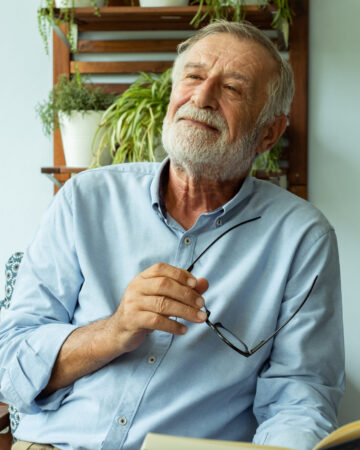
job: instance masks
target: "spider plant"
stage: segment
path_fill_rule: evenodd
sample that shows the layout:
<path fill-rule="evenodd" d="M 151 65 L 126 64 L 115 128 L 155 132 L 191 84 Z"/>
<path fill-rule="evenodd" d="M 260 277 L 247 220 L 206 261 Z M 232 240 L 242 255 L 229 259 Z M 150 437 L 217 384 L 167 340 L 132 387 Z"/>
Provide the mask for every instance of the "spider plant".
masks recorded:
<path fill-rule="evenodd" d="M 155 149 L 160 141 L 163 120 L 166 113 L 171 91 L 171 68 L 158 76 L 142 72 L 137 79 L 104 113 L 102 121 L 93 142 L 98 142 L 97 147 L 93 149 L 95 156 L 91 167 L 99 166 L 101 156 L 106 148 L 110 151 L 114 164 L 126 162 L 146 161 L 156 161 Z"/>

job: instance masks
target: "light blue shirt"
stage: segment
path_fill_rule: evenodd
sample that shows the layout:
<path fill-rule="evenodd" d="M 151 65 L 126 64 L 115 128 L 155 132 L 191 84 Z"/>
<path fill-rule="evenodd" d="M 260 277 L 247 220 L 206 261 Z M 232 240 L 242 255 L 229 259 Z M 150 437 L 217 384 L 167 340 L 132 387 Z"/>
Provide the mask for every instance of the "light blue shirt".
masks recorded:
<path fill-rule="evenodd" d="M 336 412 L 344 382 L 344 358 L 341 301 L 337 245 L 334 231 L 322 214 L 309 203 L 270 183 L 248 177 L 235 197 L 217 210 L 201 215 L 191 229 L 185 231 L 167 215 L 161 196 L 161 174 L 167 170 L 167 164 L 138 163 L 113 166 L 83 172 L 68 182 L 55 197 L 24 257 L 10 310 L 3 317 L 0 335 L 0 399 L 15 405 L 21 412 L 16 438 L 29 441 L 50 443 L 62 449 L 110 449 L 139 450 L 147 431 L 186 436 L 245 441 L 303 449 L 309 449 L 336 426 Z M 118 306 L 129 282 L 139 273 L 154 263 L 161 262 L 185 268 L 219 235 L 234 225 L 259 216 L 260 218 L 232 230 L 215 243 L 196 263 L 192 272 L 195 277 L 206 277 L 210 286 L 204 297 L 213 322 L 220 321 L 250 346 L 268 336 L 290 316 L 307 294 L 315 276 L 319 276 L 309 300 L 291 322 L 272 340 L 251 357 L 245 358 L 224 344 L 206 324 L 186 323 L 189 331 L 181 337 L 158 331 L 152 332 L 137 350 L 123 355 L 96 372 L 41 400 L 37 397 L 47 384 L 58 352 L 67 336 L 78 327 L 111 315 Z"/>

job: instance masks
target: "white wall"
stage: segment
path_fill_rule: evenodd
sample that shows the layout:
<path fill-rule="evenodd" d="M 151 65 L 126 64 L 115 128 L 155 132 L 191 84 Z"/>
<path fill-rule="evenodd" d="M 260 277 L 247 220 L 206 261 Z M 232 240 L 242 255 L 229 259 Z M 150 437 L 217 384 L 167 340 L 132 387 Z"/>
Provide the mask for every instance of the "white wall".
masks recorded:
<path fill-rule="evenodd" d="M 343 423 L 360 418 L 360 292 L 360 146 L 359 142 L 360 118 L 360 29 L 358 23 L 360 15 L 360 0 L 311 0 L 310 17 L 310 112 L 309 199 L 324 212 L 336 229 L 339 245 L 342 274 L 347 374 L 347 391 L 341 405 L 339 421 Z"/>
<path fill-rule="evenodd" d="M 346 358 L 348 382 L 347 392 L 341 406 L 340 415 L 341 423 L 360 418 L 360 334 L 358 322 L 360 315 L 360 303 L 358 299 L 360 288 L 360 239 L 358 235 L 360 216 L 359 198 L 360 190 L 360 158 L 358 134 L 360 126 L 360 57 L 359 53 L 360 33 L 357 22 L 360 15 L 360 0 L 311 0 L 310 105 L 309 193 L 311 201 L 321 209 L 335 226 L 338 236 L 343 279 L 345 333 L 347 354 Z M 36 10 L 40 0 L 23 0 L 20 8 L 15 1 L 3 2 L 0 32 L 1 63 L 0 80 L 0 270 L 8 256 L 14 250 L 24 249 L 34 233 L 41 216 L 52 196 L 52 185 L 40 172 L 40 167 L 52 164 L 51 142 L 43 136 L 39 119 L 34 115 L 35 104 L 46 97 L 51 85 L 51 59 L 45 55 L 37 30 Z M 0 272 L 0 297 L 3 291 L 4 279 Z"/>
<path fill-rule="evenodd" d="M 3 297 L 4 287 L 3 267 L 8 257 L 13 251 L 24 249 L 34 233 L 41 216 L 52 196 L 52 185 L 40 172 L 40 167 L 52 165 L 52 157 L 51 142 L 42 133 L 40 120 L 36 116 L 34 109 L 37 103 L 46 97 L 51 86 L 51 60 L 45 54 L 37 29 L 36 11 L 40 0 L 23 0 L 20 4 L 16 1 L 3 1 L 1 7 L 0 48 L 0 169 L 0 296 Z"/>

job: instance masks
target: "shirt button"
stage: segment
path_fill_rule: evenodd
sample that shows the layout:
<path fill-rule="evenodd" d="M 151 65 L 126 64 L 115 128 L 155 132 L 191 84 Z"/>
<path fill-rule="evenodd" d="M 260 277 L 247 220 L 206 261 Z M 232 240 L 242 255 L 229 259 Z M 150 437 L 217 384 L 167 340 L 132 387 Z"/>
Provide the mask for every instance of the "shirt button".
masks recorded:
<path fill-rule="evenodd" d="M 126 417 L 122 417 L 118 418 L 118 421 L 119 425 L 124 426 L 127 424 L 127 420 Z"/>
<path fill-rule="evenodd" d="M 152 356 L 151 355 L 148 359 L 148 363 L 150 364 L 154 364 L 156 361 L 156 357 Z"/>
<path fill-rule="evenodd" d="M 189 237 L 185 237 L 187 238 L 184 238 L 184 242 L 186 245 L 190 245 L 191 243 L 191 239 Z"/>
<path fill-rule="evenodd" d="M 222 221 L 220 218 L 216 220 L 216 226 L 221 226 L 222 225 Z"/>

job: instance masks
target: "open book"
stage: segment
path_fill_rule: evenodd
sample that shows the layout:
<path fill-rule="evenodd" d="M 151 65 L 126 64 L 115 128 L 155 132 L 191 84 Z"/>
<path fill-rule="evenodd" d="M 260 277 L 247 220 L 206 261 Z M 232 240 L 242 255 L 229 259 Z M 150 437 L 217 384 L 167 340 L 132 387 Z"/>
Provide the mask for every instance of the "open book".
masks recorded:
<path fill-rule="evenodd" d="M 278 447 L 237 442 L 202 439 L 179 437 L 161 434 L 148 433 L 140 450 L 229 450 L 233 449 L 264 450 L 293 450 L 282 447 Z M 355 421 L 339 428 L 333 432 L 317 444 L 314 450 L 326 449 L 341 450 L 360 450 L 360 421 Z"/>

